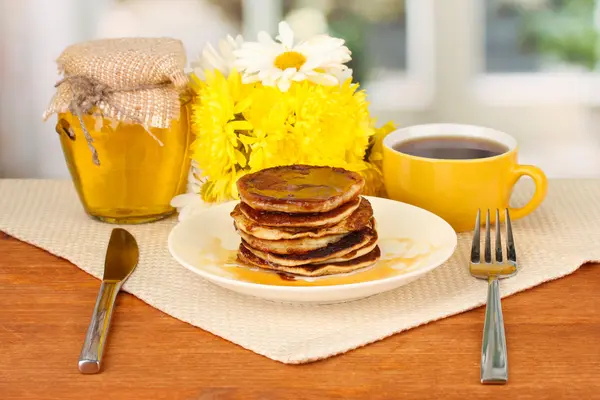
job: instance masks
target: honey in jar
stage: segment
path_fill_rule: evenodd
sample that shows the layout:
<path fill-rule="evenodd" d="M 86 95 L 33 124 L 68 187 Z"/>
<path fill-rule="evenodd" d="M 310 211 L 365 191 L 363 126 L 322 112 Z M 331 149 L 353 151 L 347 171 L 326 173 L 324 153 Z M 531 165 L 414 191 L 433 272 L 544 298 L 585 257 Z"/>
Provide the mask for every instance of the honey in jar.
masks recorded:
<path fill-rule="evenodd" d="M 190 163 L 187 152 L 190 142 L 187 107 L 182 105 L 180 120 L 173 122 L 170 128 L 150 128 L 151 136 L 142 125 L 116 121 L 99 116 L 87 115 L 83 118 L 98 153 L 102 158 L 99 165 L 94 164 L 86 141 L 77 117 L 70 113 L 60 113 L 56 129 L 60 136 L 60 141 L 69 171 L 80 199 L 87 213 L 103 221 L 113 223 L 141 223 L 156 220 L 171 214 L 174 210 L 169 204 L 171 199 L 184 191 Z"/>
<path fill-rule="evenodd" d="M 175 211 L 170 205 L 171 199 L 184 191 L 190 164 L 188 149 L 190 144 L 189 113 L 186 97 L 187 78 L 184 73 L 185 55 L 181 41 L 165 38 L 125 38 L 97 40 L 69 46 L 58 59 L 59 69 L 65 76 L 57 85 L 57 92 L 44 116 L 57 114 L 58 120 L 56 125 L 66 162 L 76 190 L 86 213 L 102 221 L 121 224 L 149 222 L 166 217 Z"/>

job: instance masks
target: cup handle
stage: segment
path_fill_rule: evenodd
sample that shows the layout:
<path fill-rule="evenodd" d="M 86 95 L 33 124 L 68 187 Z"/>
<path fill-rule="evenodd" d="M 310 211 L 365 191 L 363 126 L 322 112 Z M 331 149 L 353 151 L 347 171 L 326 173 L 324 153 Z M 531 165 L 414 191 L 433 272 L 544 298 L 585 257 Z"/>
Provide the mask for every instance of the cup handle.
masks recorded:
<path fill-rule="evenodd" d="M 513 186 L 522 176 L 528 176 L 532 178 L 536 186 L 534 194 L 530 201 L 522 207 L 518 208 L 509 208 L 511 219 L 519 219 L 533 212 L 542 202 L 546 196 L 548 183 L 547 178 L 543 171 L 537 167 L 529 165 L 517 165 L 514 170 L 515 177 Z"/>

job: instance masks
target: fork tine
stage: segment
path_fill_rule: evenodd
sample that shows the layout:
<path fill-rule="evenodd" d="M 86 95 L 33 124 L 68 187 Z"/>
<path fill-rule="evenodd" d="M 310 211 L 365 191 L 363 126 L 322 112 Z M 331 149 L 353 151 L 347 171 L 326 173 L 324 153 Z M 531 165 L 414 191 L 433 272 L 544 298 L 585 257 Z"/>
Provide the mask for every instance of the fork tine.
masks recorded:
<path fill-rule="evenodd" d="M 506 220 L 506 224 L 507 246 L 507 260 L 516 263 L 517 259 L 515 245 L 512 232 L 512 227 L 508 208 L 505 210 Z"/>
<path fill-rule="evenodd" d="M 473 238 L 471 252 L 471 263 L 480 263 L 480 210 L 478 210 L 476 218 Z"/>
<path fill-rule="evenodd" d="M 495 261 L 499 263 L 503 262 L 503 257 L 501 239 L 500 222 L 500 218 L 499 209 L 496 209 L 496 217 L 495 228 L 496 232 L 495 245 Z"/>
<path fill-rule="evenodd" d="M 486 263 L 490 263 L 492 262 L 491 257 L 491 248 L 490 227 L 490 211 L 488 208 L 486 216 L 486 222 L 485 243 L 485 252 L 484 256 L 485 260 Z"/>

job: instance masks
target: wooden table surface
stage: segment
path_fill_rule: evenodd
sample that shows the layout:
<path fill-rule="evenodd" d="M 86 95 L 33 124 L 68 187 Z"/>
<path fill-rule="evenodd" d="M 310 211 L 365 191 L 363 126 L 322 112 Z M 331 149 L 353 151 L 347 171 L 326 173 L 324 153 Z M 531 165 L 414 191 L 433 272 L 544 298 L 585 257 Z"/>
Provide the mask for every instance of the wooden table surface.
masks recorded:
<path fill-rule="evenodd" d="M 570 276 L 509 297 L 503 303 L 509 354 L 509 383 L 504 386 L 482 386 L 479 382 L 479 365 L 484 307 L 420 327 L 337 357 L 306 365 L 285 365 L 260 356 L 162 313 L 128 294 L 119 296 L 101 374 L 81 375 L 77 368 L 77 361 L 100 282 L 68 262 L 0 233 L 0 399 L 226 399 L 377 398 L 503 399 L 591 399 L 600 397 L 600 268 L 586 265 Z"/>

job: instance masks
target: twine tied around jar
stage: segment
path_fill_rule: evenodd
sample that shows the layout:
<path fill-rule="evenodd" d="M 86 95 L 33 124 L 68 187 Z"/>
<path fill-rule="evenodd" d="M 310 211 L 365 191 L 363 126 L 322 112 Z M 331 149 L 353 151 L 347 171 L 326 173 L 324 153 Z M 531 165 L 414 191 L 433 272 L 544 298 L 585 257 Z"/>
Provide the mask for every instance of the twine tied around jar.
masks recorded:
<path fill-rule="evenodd" d="M 188 78 L 184 70 L 186 59 L 182 41 L 170 38 L 114 38 L 93 40 L 68 46 L 57 59 L 58 72 L 65 77 L 55 84 L 56 92 L 43 115 L 44 121 L 52 114 L 68 112 L 77 117 L 91 152 L 94 164 L 99 165 L 100 163 L 89 128 L 85 126 L 83 116 L 99 110 L 103 117 L 116 121 L 140 124 L 161 146 L 162 143 L 149 128 L 166 129 L 171 128 L 171 121 L 180 119 L 182 95 L 187 91 Z"/>
<path fill-rule="evenodd" d="M 69 84 L 72 94 L 72 98 L 68 107 L 77 117 L 89 148 L 92 154 L 92 160 L 95 165 L 100 165 L 98 154 L 93 144 L 93 139 L 86 127 L 83 118 L 83 114 L 90 113 L 95 107 L 102 109 L 106 103 L 117 111 L 120 115 L 136 123 L 144 124 L 141 120 L 135 116 L 118 107 L 118 105 L 111 101 L 111 94 L 161 88 L 166 87 L 171 84 L 170 82 L 161 84 L 148 84 L 140 85 L 135 87 L 114 89 L 94 78 L 81 75 L 67 76 L 55 84 L 56 89 L 65 83 Z M 148 128 L 145 130 L 156 140 L 162 144 L 159 139 L 152 134 Z"/>

